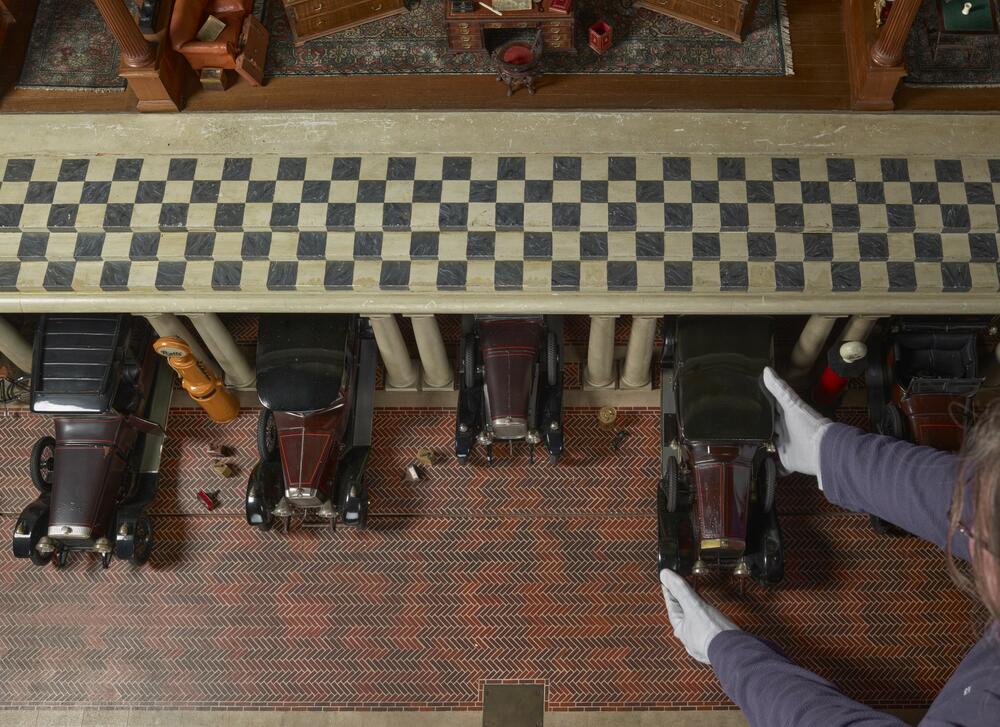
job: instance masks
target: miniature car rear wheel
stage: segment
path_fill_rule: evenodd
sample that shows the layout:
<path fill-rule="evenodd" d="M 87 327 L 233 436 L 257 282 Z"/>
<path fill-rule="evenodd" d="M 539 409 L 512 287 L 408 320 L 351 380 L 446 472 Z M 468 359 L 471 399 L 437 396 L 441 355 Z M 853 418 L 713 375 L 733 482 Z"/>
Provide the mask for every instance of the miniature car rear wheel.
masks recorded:
<path fill-rule="evenodd" d="M 140 515 L 133 528 L 133 545 L 132 554 L 128 560 L 135 565 L 142 565 L 148 560 L 152 551 L 154 544 L 153 529 L 151 521 L 149 517 L 145 515 Z"/>
<path fill-rule="evenodd" d="M 773 507 L 776 488 L 777 472 L 777 467 L 773 457 L 766 457 L 762 462 L 758 475 L 759 479 L 758 491 L 760 498 L 762 512 L 769 513 Z"/>
<path fill-rule="evenodd" d="M 554 331 L 549 331 L 547 336 L 546 357 L 546 362 L 547 382 L 550 387 L 557 385 L 560 365 L 558 353 L 558 342 Z"/>
<path fill-rule="evenodd" d="M 262 409 L 258 420 L 257 435 L 257 442 L 258 454 L 261 461 L 268 462 L 276 460 L 279 454 L 278 437 L 277 428 L 274 417 L 273 412 L 268 409 Z"/>
<path fill-rule="evenodd" d="M 263 531 L 270 530 L 275 520 L 273 509 L 276 503 L 271 501 L 270 488 L 265 480 L 264 468 L 258 463 L 253 469 L 248 480 L 245 502 L 246 519 L 249 524 Z"/>
<path fill-rule="evenodd" d="M 31 478 L 34 485 L 41 494 L 50 494 L 53 482 L 55 461 L 55 439 L 50 436 L 43 436 L 37 440 L 33 446 L 30 463 Z"/>
<path fill-rule="evenodd" d="M 32 549 L 30 555 L 30 559 L 33 564 L 37 566 L 43 566 L 48 564 L 52 558 L 52 553 L 47 553 L 43 555 L 33 548 Z"/>
<path fill-rule="evenodd" d="M 877 426 L 879 433 L 888 436 L 903 440 L 906 439 L 906 428 L 902 413 L 896 405 L 890 403 L 885 408 L 881 422 Z"/>
<path fill-rule="evenodd" d="M 101 554 L 101 564 L 103 569 L 108 569 L 110 566 L 113 554 L 111 551 Z"/>
<path fill-rule="evenodd" d="M 475 337 L 471 335 L 466 335 L 463 340 L 463 378 L 465 389 L 472 389 L 475 384 Z"/>
<path fill-rule="evenodd" d="M 665 505 L 667 512 L 671 513 L 676 512 L 678 491 L 679 471 L 677 460 L 673 456 L 669 456 L 667 462 L 666 473 L 661 485 L 665 499 Z"/>

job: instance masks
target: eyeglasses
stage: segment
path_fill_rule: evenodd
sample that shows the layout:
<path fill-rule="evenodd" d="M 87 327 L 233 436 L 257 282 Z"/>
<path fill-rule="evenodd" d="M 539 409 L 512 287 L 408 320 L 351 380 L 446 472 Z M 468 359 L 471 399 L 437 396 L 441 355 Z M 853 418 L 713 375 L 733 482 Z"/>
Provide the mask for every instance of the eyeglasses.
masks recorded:
<path fill-rule="evenodd" d="M 965 524 L 961 518 L 959 518 L 956 528 L 957 532 L 968 538 L 971 541 L 975 541 L 976 537 L 970 527 Z M 952 513 L 951 509 L 949 509 L 948 516 L 949 521 L 951 521 Z"/>

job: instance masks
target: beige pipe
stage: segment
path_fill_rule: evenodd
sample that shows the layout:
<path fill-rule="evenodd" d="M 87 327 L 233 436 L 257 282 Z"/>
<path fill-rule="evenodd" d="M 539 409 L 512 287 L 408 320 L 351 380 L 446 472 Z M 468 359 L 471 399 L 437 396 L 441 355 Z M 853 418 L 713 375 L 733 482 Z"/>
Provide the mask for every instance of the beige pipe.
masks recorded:
<path fill-rule="evenodd" d="M 856 315 L 851 317 L 845 326 L 839 338 L 840 342 L 865 342 L 879 318 L 877 317 Z"/>
<path fill-rule="evenodd" d="M 659 316 L 653 316 L 633 315 L 632 323 L 620 381 L 620 389 L 641 389 L 651 384 L 651 365 L 656 323 Z"/>
<path fill-rule="evenodd" d="M 174 337 L 182 339 L 187 345 L 196 359 L 210 368 L 215 375 L 220 376 L 222 371 L 218 365 L 209 355 L 198 340 L 178 316 L 168 313 L 144 314 L 144 316 L 159 337 Z"/>
<path fill-rule="evenodd" d="M 454 383 L 452 366 L 448 359 L 438 323 L 434 315 L 410 315 L 410 317 L 421 362 L 423 382 L 428 388 L 441 389 L 451 389 Z"/>
<path fill-rule="evenodd" d="M 0 316 L 0 351 L 12 364 L 25 373 L 31 373 L 32 367 L 32 345 L 23 338 L 18 330 L 5 319 Z"/>
<path fill-rule="evenodd" d="M 820 354 L 837 318 L 819 315 L 812 315 L 804 327 L 793 349 L 790 359 L 790 366 L 787 374 L 790 379 L 801 378 L 809 372 Z"/>
<path fill-rule="evenodd" d="M 614 358 L 614 340 L 616 315 L 591 315 L 590 320 L 590 326 L 587 362 L 584 373 L 584 382 L 587 387 L 595 389 L 613 388 L 615 383 Z"/>
<path fill-rule="evenodd" d="M 255 373 L 234 340 L 231 334 L 215 313 L 185 313 L 216 361 L 225 373 L 226 383 L 234 389 L 253 389 L 255 382 Z"/>
<path fill-rule="evenodd" d="M 410 358 L 404 341 L 394 315 L 378 315 L 369 317 L 381 357 L 386 370 L 386 388 L 411 389 L 416 388 L 418 381 L 418 372 Z"/>

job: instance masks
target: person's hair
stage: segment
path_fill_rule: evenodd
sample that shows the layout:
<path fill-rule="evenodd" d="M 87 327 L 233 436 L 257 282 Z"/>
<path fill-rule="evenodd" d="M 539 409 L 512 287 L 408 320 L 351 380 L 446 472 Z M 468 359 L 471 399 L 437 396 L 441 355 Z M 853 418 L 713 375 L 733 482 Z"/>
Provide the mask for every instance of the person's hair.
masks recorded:
<path fill-rule="evenodd" d="M 1000 400 L 995 400 L 987 409 L 967 436 L 951 508 L 947 547 L 948 568 L 952 578 L 960 587 L 979 598 L 986 607 L 994 620 L 1000 621 Z M 951 551 L 954 539 L 965 537 L 957 531 L 961 520 L 973 535 L 969 544 L 972 578 L 967 575 L 968 569 L 958 567 Z"/>

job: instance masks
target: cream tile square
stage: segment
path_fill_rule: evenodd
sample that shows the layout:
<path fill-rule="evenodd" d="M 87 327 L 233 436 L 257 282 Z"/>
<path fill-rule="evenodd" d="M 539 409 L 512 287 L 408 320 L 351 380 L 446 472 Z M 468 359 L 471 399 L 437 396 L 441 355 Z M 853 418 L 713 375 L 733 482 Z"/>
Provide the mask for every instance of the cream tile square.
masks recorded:
<path fill-rule="evenodd" d="M 50 205 L 33 205 L 25 205 L 22 210 L 19 224 L 19 228 L 23 230 L 42 230 L 47 229 Z"/>
<path fill-rule="evenodd" d="M 720 247 L 720 259 L 733 261 L 746 260 L 748 256 L 747 236 L 742 233 L 723 233 L 719 235 Z"/>
<path fill-rule="evenodd" d="M 498 160 L 496 156 L 490 155 L 473 155 L 471 158 L 471 180 L 496 180 L 498 175 Z"/>
<path fill-rule="evenodd" d="M 331 180 L 332 176 L 333 156 L 307 156 L 305 174 L 305 180 L 320 181 Z"/>
<path fill-rule="evenodd" d="M 802 203 L 801 186 L 799 182 L 783 182 L 779 181 L 773 183 L 775 203 Z"/>
<path fill-rule="evenodd" d="M 581 189 L 581 182 L 576 180 L 557 180 L 553 182 L 553 202 L 568 203 L 580 203 L 582 194 Z"/>
<path fill-rule="evenodd" d="M 692 262 L 692 292 L 716 293 L 719 292 L 721 285 L 720 270 L 718 262 L 712 261 L 699 261 L 697 260 Z"/>
<path fill-rule="evenodd" d="M 938 184 L 939 197 L 942 204 L 967 204 L 967 198 L 964 183 L 944 182 Z"/>
<path fill-rule="evenodd" d="M 907 159 L 910 181 L 936 181 L 937 177 L 934 163 L 934 159 L 921 157 L 910 157 Z"/>
<path fill-rule="evenodd" d="M 143 181 L 162 181 L 167 179 L 169 168 L 170 156 L 156 156 L 144 157 L 142 167 L 138 178 Z"/>
<path fill-rule="evenodd" d="M 693 235 L 688 232 L 666 232 L 664 235 L 664 259 L 670 261 L 678 261 L 691 260 L 693 256 Z"/>
<path fill-rule="evenodd" d="M 664 223 L 664 208 L 662 203 L 637 203 L 636 208 L 636 229 L 639 231 L 652 231 L 656 232 L 663 231 Z"/>
<path fill-rule="evenodd" d="M 125 260 L 129 259 L 132 235 L 129 233 L 111 232 L 106 234 L 101 256 L 105 260 Z"/>
<path fill-rule="evenodd" d="M 998 269 L 996 263 L 970 263 L 970 270 L 972 285 L 972 289 L 986 291 L 993 293 L 1000 291 L 1000 281 L 998 281 Z"/>
<path fill-rule="evenodd" d="M 466 291 L 490 291 L 494 290 L 494 279 L 495 264 L 493 260 L 474 259 L 468 261 L 466 277 Z"/>
<path fill-rule="evenodd" d="M 438 242 L 438 259 L 451 261 L 464 260 L 466 256 L 467 248 L 467 237 L 466 233 L 450 232 L 440 234 Z"/>
<path fill-rule="evenodd" d="M 247 203 L 244 212 L 243 229 L 268 229 L 270 225 L 272 206 L 270 203 Z"/>
<path fill-rule="evenodd" d="M 830 205 L 822 204 L 807 204 L 803 206 L 804 230 L 823 232 L 832 230 L 833 226 L 832 215 L 832 211 Z"/>
<path fill-rule="evenodd" d="M 271 242 L 270 251 L 268 257 L 271 260 L 297 260 L 298 236 L 298 232 L 276 231 L 271 233 Z"/>
<path fill-rule="evenodd" d="M 138 187 L 138 182 L 130 181 L 117 181 L 112 183 L 109 194 L 108 203 L 134 203 L 136 199 Z"/>
<path fill-rule="evenodd" d="M 214 228 L 214 223 L 216 208 L 214 204 L 191 204 L 188 209 L 187 226 L 188 230 L 208 230 Z"/>
<path fill-rule="evenodd" d="M 889 259 L 896 261 L 911 261 L 915 259 L 915 252 L 914 235 L 907 233 L 888 233 L 888 239 Z"/>
<path fill-rule="evenodd" d="M 183 286 L 185 291 L 200 290 L 212 290 L 212 277 L 214 266 L 212 261 L 204 260 L 198 260 L 196 261 L 187 261 L 185 268 L 184 281 Z"/>
<path fill-rule="evenodd" d="M 748 198 L 747 195 L 746 183 L 742 181 L 721 181 L 719 184 L 719 190 L 720 202 L 727 203 L 746 203 Z"/>
<path fill-rule="evenodd" d="M 585 260 L 580 262 L 580 292 L 606 292 L 607 288 L 607 264 L 605 261 Z"/>
<path fill-rule="evenodd" d="M 878 182 L 883 180 L 881 165 L 881 159 L 877 157 L 859 157 L 855 159 L 855 181 L 867 181 Z"/>
<path fill-rule="evenodd" d="M 691 157 L 691 170 L 692 180 L 718 180 L 718 166 L 717 157 L 713 156 L 700 155 Z"/>
<path fill-rule="evenodd" d="M 161 205 L 157 204 L 139 204 L 134 207 L 131 219 L 131 229 L 136 230 L 145 230 L 158 229 Z"/>
<path fill-rule="evenodd" d="M 291 180 L 287 181 L 276 181 L 273 199 L 274 202 L 287 203 L 298 203 L 301 201 L 304 182 L 299 180 Z"/>
<path fill-rule="evenodd" d="M 546 203 L 524 203 L 524 222 L 523 226 L 525 230 L 546 231 L 551 231 L 552 221 L 552 208 L 550 204 Z"/>
<path fill-rule="evenodd" d="M 857 204 L 857 196 L 856 185 L 852 182 L 830 182 L 829 184 L 831 203 L 844 204 Z"/>
<path fill-rule="evenodd" d="M 112 181 L 115 166 L 116 158 L 108 156 L 100 156 L 90 158 L 86 177 L 87 181 Z"/>
<path fill-rule="evenodd" d="M 772 157 L 766 156 L 750 155 L 745 158 L 745 174 L 746 180 L 757 181 L 770 181 L 772 178 Z"/>
<path fill-rule="evenodd" d="M 164 232 L 160 234 L 160 239 L 157 251 L 157 260 L 183 260 L 185 256 L 187 234 L 182 232 Z"/>
<path fill-rule="evenodd" d="M 997 207 L 993 205 L 969 205 L 968 208 L 972 230 L 980 230 L 997 231 L 998 217 Z"/>
<path fill-rule="evenodd" d="M 636 180 L 659 181 L 663 180 L 663 159 L 662 155 L 648 154 L 636 156 Z"/>
<path fill-rule="evenodd" d="M 715 232 L 721 228 L 720 209 L 717 204 L 705 204 L 697 203 L 693 205 L 693 226 L 695 230 L 701 230 Z"/>
<path fill-rule="evenodd" d="M 469 198 L 470 182 L 467 180 L 444 180 L 442 183 L 442 202 L 468 202 Z"/>
<path fill-rule="evenodd" d="M 20 264 L 18 272 L 17 283 L 17 287 L 19 291 L 33 290 L 42 288 L 45 274 L 47 269 L 47 263 L 44 261 L 25 261 Z"/>
<path fill-rule="evenodd" d="M 608 202 L 636 202 L 636 181 L 610 181 L 608 187 Z"/>
<path fill-rule="evenodd" d="M 494 254 L 494 260 L 522 260 L 524 252 L 524 237 L 523 233 L 502 231 L 497 233 L 495 237 Z"/>
<path fill-rule="evenodd" d="M 52 233 L 49 237 L 46 249 L 45 259 L 49 261 L 64 260 L 73 260 L 77 237 L 76 233 Z"/>
<path fill-rule="evenodd" d="M 61 165 L 62 159 L 54 157 L 36 157 L 31 177 L 31 181 L 57 181 Z"/>
<path fill-rule="evenodd" d="M 378 290 L 382 263 L 378 260 L 357 260 L 354 264 L 354 271 L 353 284 L 354 290 Z"/>
<path fill-rule="evenodd" d="M 438 266 L 436 261 L 428 260 L 415 260 L 410 264 L 409 291 L 432 291 L 436 289 L 437 279 L 437 272 Z"/>
<path fill-rule="evenodd" d="M 58 204 L 79 204 L 82 194 L 83 182 L 69 182 L 66 181 L 57 183 L 53 199 L 53 203 Z"/>
<path fill-rule="evenodd" d="M 831 266 L 829 262 L 809 261 L 803 262 L 804 282 L 803 294 L 826 295 L 832 293 L 832 285 Z"/>
<path fill-rule="evenodd" d="M 605 203 L 584 203 L 581 205 L 580 230 L 597 231 L 606 231 L 608 228 L 608 205 Z"/>
<path fill-rule="evenodd" d="M 75 226 L 76 230 L 91 230 L 102 229 L 106 210 L 106 205 L 81 205 L 78 210 Z"/>
<path fill-rule="evenodd" d="M 659 261 L 641 260 L 636 262 L 637 286 L 637 291 L 659 292 L 663 292 L 665 283 L 663 263 Z"/>
<path fill-rule="evenodd" d="M 875 294 L 887 292 L 889 288 L 888 272 L 886 262 L 866 261 L 859 264 L 861 280 L 861 292 Z"/>
<path fill-rule="evenodd" d="M 929 292 L 940 293 L 943 288 L 943 284 L 940 264 L 933 262 L 917 262 L 914 264 L 915 270 L 915 275 L 918 292 Z"/>
<path fill-rule="evenodd" d="M 417 180 L 438 180 L 442 178 L 443 160 L 442 156 L 434 154 L 424 154 L 415 156 L 414 178 Z"/>
<path fill-rule="evenodd" d="M 936 205 L 914 205 L 914 217 L 917 230 L 938 230 L 942 229 L 942 225 L 941 208 Z"/>
<path fill-rule="evenodd" d="M 368 155 L 361 156 L 360 175 L 360 179 L 367 180 L 385 180 L 387 176 L 388 160 L 388 156 Z"/>
<path fill-rule="evenodd" d="M 195 180 L 208 181 L 221 180 L 225 161 L 225 155 L 209 155 L 205 156 L 197 157 L 197 161 L 195 175 Z"/>
<path fill-rule="evenodd" d="M 385 202 L 411 202 L 413 197 L 413 180 L 388 180 L 386 183 Z"/>
<path fill-rule="evenodd" d="M 856 261 L 860 259 L 860 253 L 858 235 L 853 233 L 833 233 L 832 237 L 833 247 L 833 259 L 836 261 Z"/>
<path fill-rule="evenodd" d="M 72 289 L 75 291 L 99 289 L 104 262 L 100 261 L 89 260 L 76 262 L 72 283 Z"/>
<path fill-rule="evenodd" d="M 580 238 L 579 233 L 573 232 L 554 232 L 552 243 L 552 260 L 566 260 L 571 261 L 580 259 Z"/>
<path fill-rule="evenodd" d="M 665 202 L 670 203 L 691 203 L 692 199 L 692 186 L 690 182 L 683 181 L 681 182 L 669 181 L 664 183 L 664 188 Z"/>
<path fill-rule="evenodd" d="M 887 229 L 888 223 L 886 208 L 880 205 L 859 205 L 859 211 L 860 229 L 870 231 L 882 231 Z"/>
<path fill-rule="evenodd" d="M 636 254 L 636 248 L 635 233 L 628 231 L 612 231 L 608 233 L 608 260 L 635 260 Z"/>
<path fill-rule="evenodd" d="M 337 232 L 327 232 L 326 253 L 327 260 L 350 260 L 354 258 L 355 236 L 353 232 Z"/>
<path fill-rule="evenodd" d="M 499 180 L 497 183 L 497 202 L 514 203 L 524 202 L 524 196 L 525 182 L 521 180 Z"/>
<path fill-rule="evenodd" d="M 247 197 L 248 185 L 248 181 L 221 181 L 220 184 L 218 200 L 219 203 L 242 203 L 246 201 Z"/>
<path fill-rule="evenodd" d="M 240 290 L 245 291 L 256 291 L 265 292 L 267 288 L 268 273 L 272 262 L 265 260 L 245 260 L 242 265 L 242 272 L 240 282 Z"/>
<path fill-rule="evenodd" d="M 151 291 L 155 289 L 157 274 L 159 263 L 155 261 L 132 261 L 130 267 L 128 282 L 128 289 L 133 292 L 147 290 Z"/>
<path fill-rule="evenodd" d="M 581 162 L 581 180 L 600 181 L 608 180 L 608 157 L 604 155 L 597 155 L 590 154 L 582 156 Z"/>
<path fill-rule="evenodd" d="M 217 233 L 212 257 L 215 260 L 240 260 L 242 257 L 243 237 L 243 233 L 236 233 L 229 232 L 225 233 Z"/>
<path fill-rule="evenodd" d="M 527 180 L 551 180 L 553 176 L 554 159 L 552 155 L 544 154 L 530 154 L 526 156 L 525 165 L 525 175 Z"/>
<path fill-rule="evenodd" d="M 827 181 L 828 177 L 828 173 L 826 161 L 828 157 L 818 156 L 807 156 L 799 158 L 800 174 L 801 179 L 807 181 Z"/>
<path fill-rule="evenodd" d="M 191 198 L 193 183 L 192 181 L 168 181 L 165 185 L 163 201 L 171 203 L 189 203 Z"/>
<path fill-rule="evenodd" d="M 381 253 L 382 260 L 408 260 L 410 256 L 410 246 L 411 236 L 410 232 L 393 231 L 383 233 Z"/>
<path fill-rule="evenodd" d="M 348 181 L 332 180 L 328 199 L 330 202 L 343 203 L 353 203 L 358 201 L 358 181 Z"/>
<path fill-rule="evenodd" d="M 358 203 L 355 208 L 355 213 L 354 228 L 357 230 L 382 230 L 383 206 L 381 203 Z"/>
<path fill-rule="evenodd" d="M 415 231 L 422 230 L 436 230 L 438 227 L 440 207 L 437 203 L 413 203 L 411 207 L 411 212 L 410 229 Z"/>
<path fill-rule="evenodd" d="M 523 265 L 523 269 L 522 290 L 547 291 L 551 289 L 551 261 L 545 260 L 526 260 Z"/>
<path fill-rule="evenodd" d="M 910 204 L 913 198 L 911 186 L 909 182 L 885 182 L 883 187 L 886 204 Z"/>
<path fill-rule="evenodd" d="M 495 205 L 491 203 L 469 203 L 467 229 L 479 231 L 495 229 Z"/>
<path fill-rule="evenodd" d="M 774 264 L 770 262 L 756 261 L 748 261 L 748 292 L 753 293 L 764 293 L 773 292 L 776 286 L 775 269 Z"/>
<path fill-rule="evenodd" d="M 326 223 L 327 205 L 324 203 L 302 203 L 299 208 L 298 230 L 326 230 Z"/>
<path fill-rule="evenodd" d="M 25 200 L 28 187 L 28 182 L 0 182 L 0 204 L 22 204 Z"/>
<path fill-rule="evenodd" d="M 322 260 L 302 260 L 298 262 L 296 285 L 296 290 L 313 289 L 324 289 L 326 261 Z"/>

